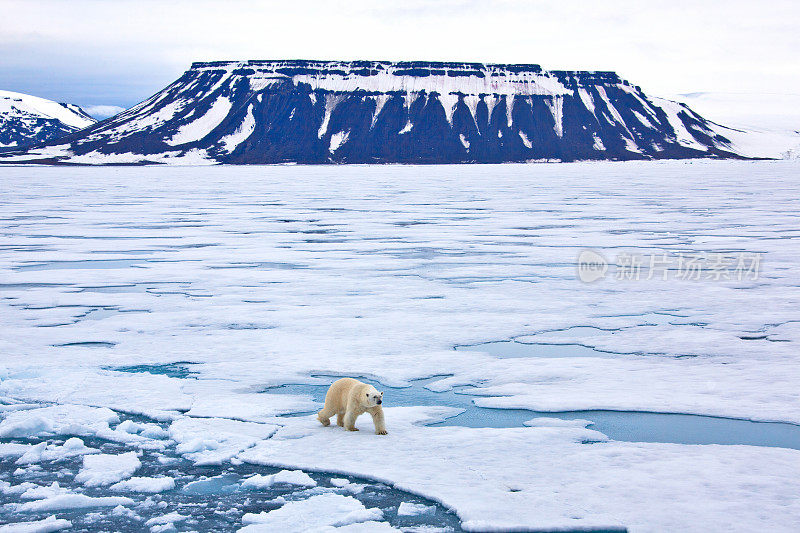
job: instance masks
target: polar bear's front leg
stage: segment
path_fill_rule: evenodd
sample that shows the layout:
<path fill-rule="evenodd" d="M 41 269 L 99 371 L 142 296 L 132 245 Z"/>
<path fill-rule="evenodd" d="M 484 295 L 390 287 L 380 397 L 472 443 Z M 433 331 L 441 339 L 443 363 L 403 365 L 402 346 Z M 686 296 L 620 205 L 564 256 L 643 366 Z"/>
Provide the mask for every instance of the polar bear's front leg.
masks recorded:
<path fill-rule="evenodd" d="M 387 435 L 388 433 L 386 429 L 383 411 L 381 407 L 379 406 L 370 409 L 370 413 L 373 419 L 376 435 Z"/>

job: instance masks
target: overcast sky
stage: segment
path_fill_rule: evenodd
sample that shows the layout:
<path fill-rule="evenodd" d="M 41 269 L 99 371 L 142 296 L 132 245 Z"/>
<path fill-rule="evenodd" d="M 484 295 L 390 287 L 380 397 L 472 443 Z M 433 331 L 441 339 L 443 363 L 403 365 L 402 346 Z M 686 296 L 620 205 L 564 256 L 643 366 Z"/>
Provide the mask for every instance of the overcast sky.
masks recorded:
<path fill-rule="evenodd" d="M 304 58 L 321 59 L 451 60 L 481 62 L 539 63 L 546 69 L 614 70 L 654 95 L 707 91 L 742 92 L 799 92 L 800 70 L 798 66 L 800 6 L 798 0 L 656 1 L 607 0 L 603 2 L 551 1 L 406 0 L 401 2 L 312 0 L 270 2 L 185 0 L 0 0 L 0 88 L 88 106 L 107 105 L 128 107 L 149 96 L 179 76 L 195 60 Z"/>

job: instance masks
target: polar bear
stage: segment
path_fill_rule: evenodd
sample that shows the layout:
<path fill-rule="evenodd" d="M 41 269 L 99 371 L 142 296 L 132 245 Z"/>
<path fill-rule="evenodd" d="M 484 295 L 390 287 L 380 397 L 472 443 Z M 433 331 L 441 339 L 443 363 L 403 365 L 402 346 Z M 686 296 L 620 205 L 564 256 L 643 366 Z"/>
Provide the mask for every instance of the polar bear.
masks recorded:
<path fill-rule="evenodd" d="M 349 431 L 358 431 L 354 424 L 358 416 L 366 412 L 372 416 L 376 434 L 381 435 L 386 435 L 383 411 L 381 406 L 383 393 L 378 391 L 371 385 L 366 384 L 352 378 L 342 378 L 332 384 L 326 394 L 324 408 L 318 413 L 317 417 L 324 426 L 329 426 L 331 417 L 335 414 L 337 418 L 337 424 Z"/>

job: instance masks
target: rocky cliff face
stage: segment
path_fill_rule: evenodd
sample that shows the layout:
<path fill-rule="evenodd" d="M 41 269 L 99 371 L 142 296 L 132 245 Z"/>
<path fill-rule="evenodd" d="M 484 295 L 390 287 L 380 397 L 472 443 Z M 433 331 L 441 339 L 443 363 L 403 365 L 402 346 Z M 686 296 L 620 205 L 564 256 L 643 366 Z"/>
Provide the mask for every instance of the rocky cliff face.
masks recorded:
<path fill-rule="evenodd" d="M 277 163 L 487 163 L 541 160 L 617 160 L 738 156 L 721 128 L 703 119 L 683 104 L 648 97 L 638 88 L 611 72 L 545 71 L 537 65 L 365 61 L 347 62 L 293 60 L 196 63 L 176 81 L 138 106 L 29 155 L 48 160 L 96 163 L 207 162 L 242 164 Z"/>

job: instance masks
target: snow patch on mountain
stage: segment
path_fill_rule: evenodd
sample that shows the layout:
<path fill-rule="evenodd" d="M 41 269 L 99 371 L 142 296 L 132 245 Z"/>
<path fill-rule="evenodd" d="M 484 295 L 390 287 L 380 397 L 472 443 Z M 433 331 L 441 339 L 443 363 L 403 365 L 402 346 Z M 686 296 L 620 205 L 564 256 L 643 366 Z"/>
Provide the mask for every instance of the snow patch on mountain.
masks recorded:
<path fill-rule="evenodd" d="M 226 136 L 221 139 L 221 143 L 226 151 L 231 152 L 240 144 L 248 138 L 254 131 L 256 123 L 253 114 L 253 106 L 251 103 L 248 107 L 247 114 L 239 128 L 232 134 Z"/>
<path fill-rule="evenodd" d="M 660 98 L 653 98 L 665 112 L 670 124 L 675 132 L 675 136 L 679 144 L 692 148 L 697 148 L 702 149 L 703 147 L 691 134 L 684 125 L 683 121 L 681 120 L 680 115 L 686 113 L 686 108 L 685 104 L 681 104 L 673 101 Z"/>
<path fill-rule="evenodd" d="M 220 97 L 212 103 L 210 109 L 204 114 L 192 122 L 181 127 L 175 135 L 166 142 L 172 146 L 190 143 L 201 139 L 207 135 L 216 127 L 217 127 L 228 114 L 231 108 L 231 103 L 229 99 L 224 97 Z"/>
<path fill-rule="evenodd" d="M 350 132 L 349 130 L 344 132 L 337 132 L 331 136 L 330 145 L 329 149 L 332 153 L 339 149 L 340 146 L 347 142 Z"/>

